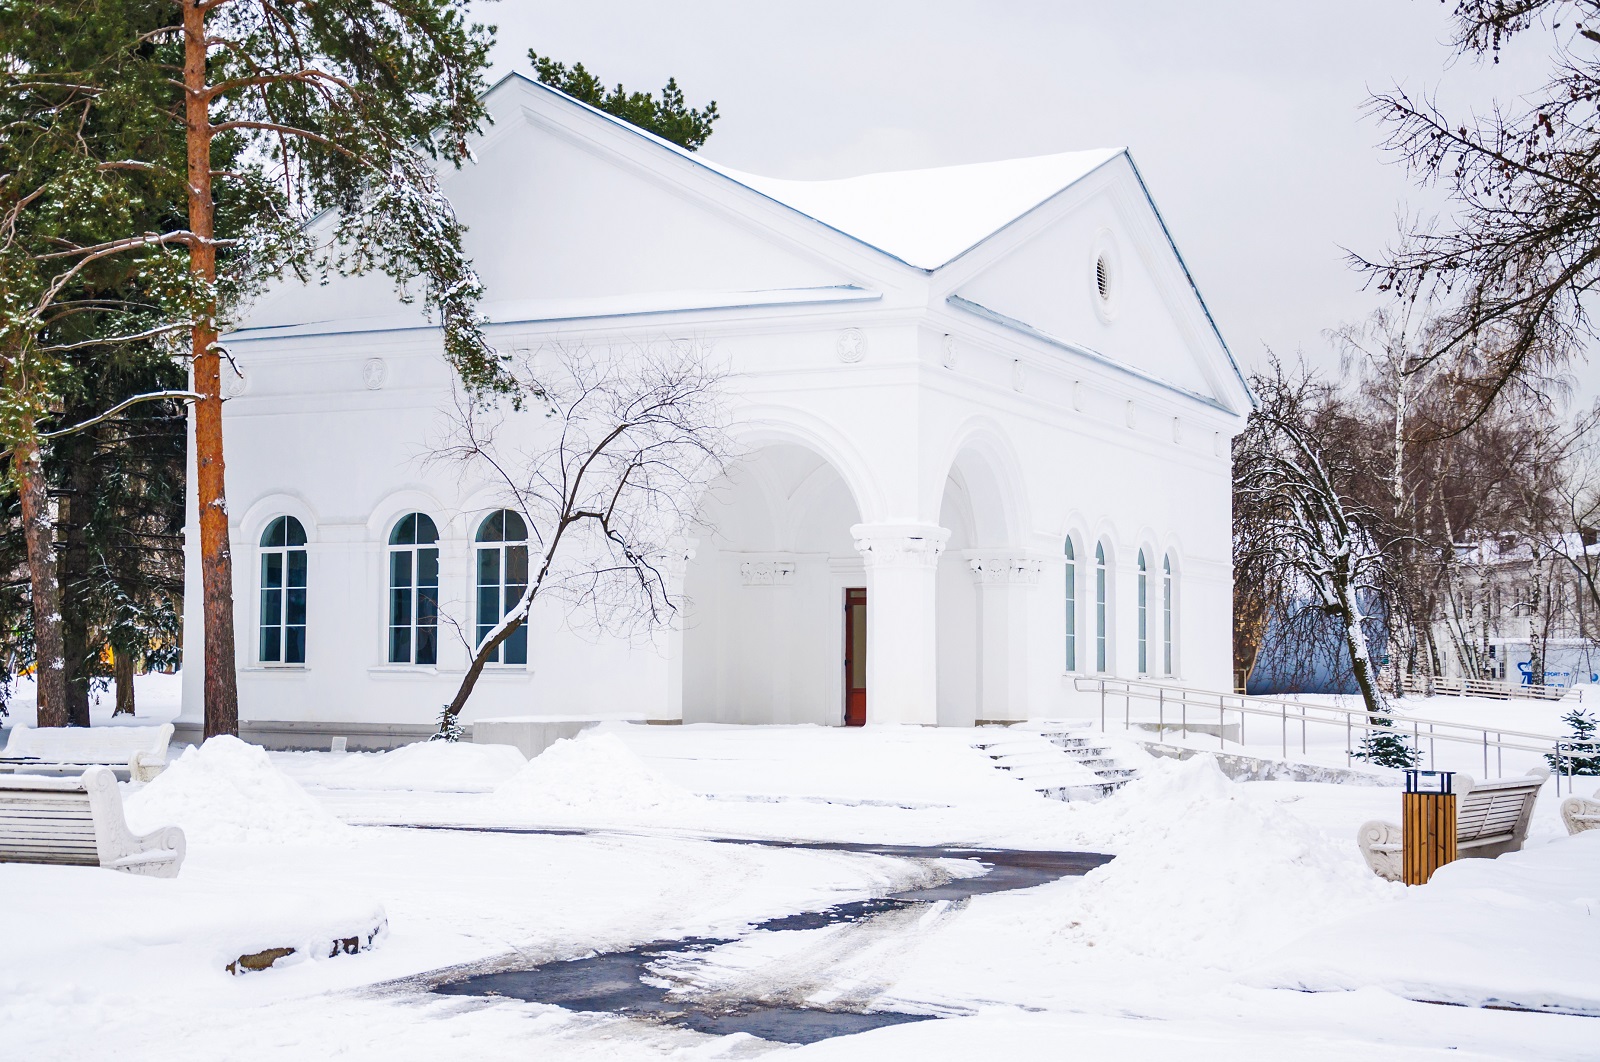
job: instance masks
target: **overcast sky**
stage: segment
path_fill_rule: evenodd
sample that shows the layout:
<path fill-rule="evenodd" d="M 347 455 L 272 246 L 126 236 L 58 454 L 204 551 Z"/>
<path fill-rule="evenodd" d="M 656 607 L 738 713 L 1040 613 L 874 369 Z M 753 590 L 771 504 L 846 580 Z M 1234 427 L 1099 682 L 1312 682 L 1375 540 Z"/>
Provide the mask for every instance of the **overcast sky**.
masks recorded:
<path fill-rule="evenodd" d="M 1247 369 L 1259 363 L 1267 347 L 1337 368 L 1325 330 L 1365 317 L 1377 299 L 1345 262 L 1343 247 L 1375 255 L 1395 236 L 1397 210 L 1437 209 L 1376 147 L 1382 131 L 1362 110 L 1369 89 L 1438 90 L 1447 106 L 1507 98 L 1537 86 L 1543 77 L 1543 37 L 1518 46 L 1500 67 L 1450 60 L 1448 6 L 1436 0 L 1165 0 L 962 2 L 951 0 L 809 0 L 801 5 L 719 0 L 608 0 L 598 3 L 504 0 L 479 6 L 479 16 L 500 26 L 495 73 L 528 69 L 526 50 L 584 64 L 608 82 L 654 91 L 673 75 L 695 106 L 715 98 L 722 115 L 701 154 L 737 168 L 778 177 L 815 178 L 999 159 L 1102 146 L 1129 146 L 1227 341 Z M 1600 392 L 1600 364 L 1582 368 L 1581 391 Z"/>

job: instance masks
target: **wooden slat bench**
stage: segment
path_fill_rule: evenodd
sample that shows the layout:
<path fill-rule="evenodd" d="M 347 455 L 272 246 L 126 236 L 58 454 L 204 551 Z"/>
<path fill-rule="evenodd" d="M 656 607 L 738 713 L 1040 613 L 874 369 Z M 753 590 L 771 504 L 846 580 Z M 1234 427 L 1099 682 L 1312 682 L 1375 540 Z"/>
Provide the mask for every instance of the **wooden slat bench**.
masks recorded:
<path fill-rule="evenodd" d="M 1600 791 L 1597 791 L 1593 799 L 1573 795 L 1565 799 L 1560 806 L 1561 815 L 1570 836 L 1589 830 L 1600 830 Z"/>
<path fill-rule="evenodd" d="M 145 876 L 176 877 L 185 854 L 185 836 L 179 827 L 169 826 L 143 836 L 132 834 L 126 823 L 115 777 L 105 766 L 92 766 L 79 777 L 57 777 L 22 775 L 0 776 L 0 862 L 31 863 L 103 867 Z"/>
<path fill-rule="evenodd" d="M 169 723 L 157 726 L 139 727 L 106 726 L 89 728 L 77 727 L 16 728 L 12 730 L 5 749 L 0 755 L 0 770 L 49 771 L 67 771 L 75 774 L 90 766 L 101 765 L 116 771 L 127 771 L 132 781 L 149 781 L 164 769 L 174 727 Z"/>
<path fill-rule="evenodd" d="M 1520 850 L 1526 838 L 1537 794 L 1551 772 L 1548 768 L 1536 767 L 1523 776 L 1477 783 L 1468 775 L 1456 774 L 1454 781 L 1457 811 L 1457 850 L 1459 858 L 1475 857 L 1489 858 Z M 1402 880 L 1402 827 L 1378 819 L 1364 824 L 1358 832 L 1358 844 L 1371 869 L 1386 880 Z"/>

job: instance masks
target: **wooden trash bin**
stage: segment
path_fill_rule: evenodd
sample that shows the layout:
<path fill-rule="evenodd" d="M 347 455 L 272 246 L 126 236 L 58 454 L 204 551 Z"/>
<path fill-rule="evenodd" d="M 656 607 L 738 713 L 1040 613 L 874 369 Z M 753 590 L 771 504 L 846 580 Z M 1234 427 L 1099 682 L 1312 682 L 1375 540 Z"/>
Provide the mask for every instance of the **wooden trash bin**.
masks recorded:
<path fill-rule="evenodd" d="M 1452 772 L 1407 770 L 1402 810 L 1403 882 L 1407 885 L 1426 885 L 1435 870 L 1457 858 L 1457 815 Z"/>

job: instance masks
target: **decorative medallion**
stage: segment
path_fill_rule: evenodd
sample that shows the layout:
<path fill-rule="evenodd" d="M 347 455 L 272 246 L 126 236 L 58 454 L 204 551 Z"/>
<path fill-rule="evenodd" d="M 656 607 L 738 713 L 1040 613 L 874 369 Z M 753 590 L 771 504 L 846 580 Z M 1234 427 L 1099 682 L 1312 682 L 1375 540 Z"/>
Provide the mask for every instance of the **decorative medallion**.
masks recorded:
<path fill-rule="evenodd" d="M 1182 444 L 1182 428 L 1180 418 L 1174 417 L 1172 420 L 1172 439 L 1175 444 Z"/>
<path fill-rule="evenodd" d="M 1084 408 L 1084 386 L 1081 381 L 1075 381 L 1072 390 L 1072 405 L 1074 410 L 1078 412 L 1082 412 Z"/>
<path fill-rule="evenodd" d="M 234 363 L 228 360 L 223 360 L 221 366 L 221 388 L 225 397 L 232 398 L 240 395 L 246 390 L 246 380 Z"/>
<path fill-rule="evenodd" d="M 387 379 L 387 366 L 381 358 L 370 358 L 365 362 L 362 372 L 362 377 L 367 390 L 377 390 L 383 387 Z"/>
<path fill-rule="evenodd" d="M 943 340 L 943 352 L 942 363 L 948 369 L 954 369 L 957 363 L 957 357 L 956 344 L 953 336 L 946 334 Z"/>
<path fill-rule="evenodd" d="M 856 363 L 862 361 L 866 352 L 867 341 L 863 332 L 858 328 L 851 327 L 844 330 L 840 335 L 837 342 L 837 351 L 840 361 L 846 363 Z"/>
<path fill-rule="evenodd" d="M 1126 403 L 1125 417 L 1127 427 L 1131 429 L 1136 428 L 1136 410 L 1134 402 L 1129 399 Z"/>
<path fill-rule="evenodd" d="M 1020 360 L 1014 360 L 1012 371 L 1012 383 L 1013 389 L 1019 392 L 1023 392 L 1026 388 L 1027 384 L 1027 378 L 1025 368 Z"/>

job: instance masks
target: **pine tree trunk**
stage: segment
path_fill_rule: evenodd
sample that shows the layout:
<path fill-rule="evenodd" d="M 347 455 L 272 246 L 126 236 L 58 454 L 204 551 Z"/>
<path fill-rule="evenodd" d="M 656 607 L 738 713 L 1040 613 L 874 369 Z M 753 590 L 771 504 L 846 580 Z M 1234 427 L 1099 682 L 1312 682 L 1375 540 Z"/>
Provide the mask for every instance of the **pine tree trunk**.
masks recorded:
<path fill-rule="evenodd" d="M 130 649 L 114 650 L 113 663 L 116 703 L 114 715 L 135 717 L 135 693 L 134 689 L 135 659 L 134 653 Z"/>
<path fill-rule="evenodd" d="M 54 523 L 51 517 L 48 492 L 37 441 L 28 437 L 15 444 L 13 468 L 18 487 L 32 595 L 37 691 L 37 725 L 41 727 L 63 727 L 69 724 L 64 665 L 62 624 L 53 539 Z"/>
<path fill-rule="evenodd" d="M 57 559 L 57 579 L 61 597 L 63 659 L 69 726 L 90 726 L 89 705 L 90 689 L 88 627 L 85 611 L 85 584 L 88 578 L 89 557 L 86 536 L 90 493 L 86 454 L 92 450 L 93 442 L 91 437 L 64 439 L 58 450 L 66 459 L 65 491 L 59 507 L 57 524 L 62 536 L 62 548 Z"/>
<path fill-rule="evenodd" d="M 238 723 L 231 554 L 224 477 L 220 360 L 213 304 L 192 330 L 193 389 L 202 397 L 194 403 L 194 438 L 204 621 L 204 736 L 237 733 Z M 190 231 L 197 237 L 190 247 L 191 271 L 211 284 L 216 278 L 212 183 L 206 33 L 206 8 L 192 0 L 186 0 L 183 7 L 185 46 L 186 134 Z"/>

